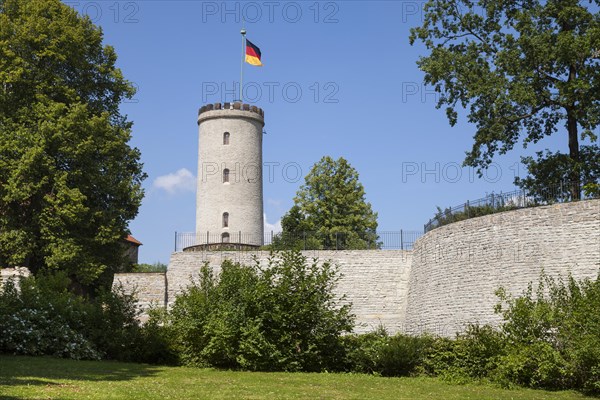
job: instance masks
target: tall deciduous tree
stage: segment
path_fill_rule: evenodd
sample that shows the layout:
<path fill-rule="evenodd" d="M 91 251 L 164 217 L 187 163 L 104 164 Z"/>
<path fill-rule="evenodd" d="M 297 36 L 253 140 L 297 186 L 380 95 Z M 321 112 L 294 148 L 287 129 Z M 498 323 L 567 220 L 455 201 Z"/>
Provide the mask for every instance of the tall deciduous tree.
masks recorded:
<path fill-rule="evenodd" d="M 593 132 L 600 122 L 600 17 L 592 2 L 579 2 L 574 0 L 524 1 L 510 1 L 431 0 L 426 3 L 423 26 L 411 29 L 410 43 L 420 39 L 431 53 L 417 62 L 425 74 L 425 83 L 432 84 L 441 95 L 437 107 L 446 106 L 446 112 L 452 127 L 457 121 L 457 107 L 469 108 L 468 120 L 477 126 L 473 147 L 467 154 L 465 165 L 477 167 L 479 172 L 488 166 L 494 155 L 510 151 L 524 134 L 523 146 L 535 142 L 564 128 L 568 141 L 570 162 L 573 166 L 570 176 L 572 197 L 579 198 L 581 161 L 579 141 L 586 138 L 597 140 Z"/>
<path fill-rule="evenodd" d="M 129 146 L 132 125 L 119 111 L 120 102 L 134 95 L 134 89 L 115 66 L 116 55 L 113 49 L 102 44 L 103 35 L 100 29 L 58 0 L 0 0 L 0 266 L 26 266 L 33 270 L 64 270 L 80 285 L 94 285 L 122 265 L 123 243 L 129 222 L 136 215 L 143 195 L 141 183 L 144 178 L 139 151 Z"/>
<path fill-rule="evenodd" d="M 338 249 L 361 248 L 375 247 L 377 243 L 377 213 L 372 211 L 371 204 L 366 201 L 364 187 L 359 181 L 358 173 L 343 157 L 336 160 L 326 156 L 314 165 L 309 173 L 305 178 L 305 183 L 299 190 L 294 200 L 295 204 L 289 212 L 282 218 L 283 240 L 289 242 L 291 238 L 304 241 L 308 233 L 309 247 L 320 247 Z"/>

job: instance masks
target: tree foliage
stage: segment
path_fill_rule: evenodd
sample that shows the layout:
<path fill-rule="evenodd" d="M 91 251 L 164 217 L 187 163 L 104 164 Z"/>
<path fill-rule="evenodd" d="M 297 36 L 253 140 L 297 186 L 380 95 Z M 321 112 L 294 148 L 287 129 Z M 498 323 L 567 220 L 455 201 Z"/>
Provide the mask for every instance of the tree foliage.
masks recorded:
<path fill-rule="evenodd" d="M 473 148 L 466 154 L 465 165 L 477 167 L 479 172 L 490 164 L 494 155 L 507 153 L 523 138 L 523 145 L 534 143 L 558 131 L 563 123 L 568 137 L 570 163 L 574 166 L 581 164 L 579 140 L 587 137 L 593 141 L 597 139 L 593 131 L 600 124 L 600 55 L 600 15 L 592 11 L 593 4 L 573 0 L 531 1 L 489 1 L 453 0 L 447 1 L 431 0 L 426 3 L 423 26 L 411 29 L 410 42 L 421 40 L 431 53 L 417 62 L 425 74 L 425 83 L 433 85 L 441 95 L 437 107 L 446 107 L 446 113 L 452 127 L 457 123 L 457 107 L 468 108 L 468 120 L 476 125 Z M 572 196 L 578 198 L 580 177 L 575 167 L 570 171 L 569 181 L 573 182 Z M 534 175 L 533 179 L 545 179 Z"/>
<path fill-rule="evenodd" d="M 80 285 L 94 284 L 123 264 L 123 239 L 127 231 L 128 222 L 136 216 L 143 194 L 141 183 L 144 178 L 139 151 L 129 146 L 132 125 L 119 111 L 120 102 L 134 95 L 134 89 L 115 66 L 116 55 L 112 47 L 102 45 L 103 33 L 86 18 L 79 16 L 74 10 L 57 0 L 1 0 L 0 8 L 0 266 L 26 266 L 35 272 L 41 270 L 64 270 Z"/>
<path fill-rule="evenodd" d="M 336 160 L 326 156 L 313 166 L 294 199 L 294 205 L 282 219 L 283 233 L 275 240 L 275 245 L 280 245 L 305 248 L 350 249 L 373 248 L 377 246 L 377 213 L 372 211 L 371 204 L 366 201 L 364 187 L 359 181 L 359 174 L 343 157 Z"/>
<path fill-rule="evenodd" d="M 351 331 L 353 319 L 349 304 L 342 304 L 345 298 L 335 299 L 333 289 L 339 279 L 337 267 L 327 262 L 309 260 L 298 252 L 285 252 L 271 257 L 267 266 L 263 268 L 258 264 L 247 266 L 225 261 L 217 279 L 207 265 L 202 268 L 200 280 L 189 287 L 186 292 L 178 297 L 163 326 L 168 330 L 183 364 L 254 370 L 320 371 L 335 369 L 344 357 L 340 334 Z"/>
<path fill-rule="evenodd" d="M 530 156 L 521 158 L 522 163 L 526 166 L 531 175 L 525 178 L 516 178 L 515 183 L 535 197 L 540 198 L 547 197 L 548 188 L 553 188 L 554 196 L 557 200 L 568 200 L 573 196 L 570 186 L 564 182 L 570 182 L 570 176 L 573 171 L 577 172 L 581 179 L 585 196 L 596 197 L 600 192 L 597 188 L 600 181 L 600 148 L 596 145 L 590 145 L 580 147 L 580 163 L 575 163 L 571 157 L 562 153 L 549 151 L 536 153 L 537 159 Z"/>
<path fill-rule="evenodd" d="M 137 264 L 133 265 L 132 270 L 132 272 L 149 273 L 162 273 L 167 271 L 167 270 L 168 265 L 160 262 L 156 262 L 152 264 L 145 263 Z"/>

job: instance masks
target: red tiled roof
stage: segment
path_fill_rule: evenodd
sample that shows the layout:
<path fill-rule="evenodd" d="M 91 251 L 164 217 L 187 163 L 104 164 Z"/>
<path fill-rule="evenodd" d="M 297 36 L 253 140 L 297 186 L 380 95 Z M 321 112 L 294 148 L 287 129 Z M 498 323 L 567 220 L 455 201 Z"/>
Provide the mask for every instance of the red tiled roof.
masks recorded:
<path fill-rule="evenodd" d="M 142 245 L 142 243 L 140 242 L 132 236 L 130 235 L 129 234 L 125 240 L 127 240 L 126 241 L 138 246 Z"/>

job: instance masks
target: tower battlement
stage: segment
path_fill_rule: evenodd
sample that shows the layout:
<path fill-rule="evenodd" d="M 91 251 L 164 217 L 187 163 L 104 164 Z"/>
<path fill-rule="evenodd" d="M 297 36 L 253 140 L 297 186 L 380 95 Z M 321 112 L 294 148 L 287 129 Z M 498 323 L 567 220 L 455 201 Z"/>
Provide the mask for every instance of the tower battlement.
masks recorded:
<path fill-rule="evenodd" d="M 228 110 L 233 110 L 250 112 L 256 114 L 262 118 L 264 122 L 264 111 L 260 108 L 254 105 L 238 102 L 225 102 L 223 103 L 213 103 L 202 106 L 199 110 L 198 115 L 200 122 L 200 115 L 204 113 L 209 111 Z"/>

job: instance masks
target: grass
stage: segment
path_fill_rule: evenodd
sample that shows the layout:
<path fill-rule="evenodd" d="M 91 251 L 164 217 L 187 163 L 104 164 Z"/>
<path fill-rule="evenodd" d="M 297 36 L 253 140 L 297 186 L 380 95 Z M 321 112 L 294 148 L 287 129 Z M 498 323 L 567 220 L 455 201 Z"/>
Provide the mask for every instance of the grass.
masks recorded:
<path fill-rule="evenodd" d="M 103 361 L 99 362 L 63 360 L 43 357 L 0 356 L 0 399 L 162 399 L 375 399 L 379 400 L 392 399 L 442 399 L 446 400 L 461 399 L 524 399 L 585 399 L 583 395 L 573 392 L 550 392 L 524 389 L 506 390 L 483 384 L 453 385 L 434 378 L 383 378 L 366 375 L 344 374 L 266 373 L 221 371 L 180 367 L 168 367 Z"/>

